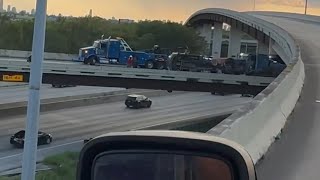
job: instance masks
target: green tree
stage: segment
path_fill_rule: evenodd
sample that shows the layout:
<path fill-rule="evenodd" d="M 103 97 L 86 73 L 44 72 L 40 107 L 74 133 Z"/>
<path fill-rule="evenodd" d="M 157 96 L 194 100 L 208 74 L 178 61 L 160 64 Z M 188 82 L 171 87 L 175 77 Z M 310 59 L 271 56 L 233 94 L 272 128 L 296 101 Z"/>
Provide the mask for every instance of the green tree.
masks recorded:
<path fill-rule="evenodd" d="M 46 38 L 45 51 L 49 52 L 64 53 L 78 53 L 79 48 L 92 45 L 93 41 L 100 38 L 103 33 L 107 39 L 109 36 L 116 37 L 121 37 L 125 39 L 132 48 L 136 50 L 149 49 L 153 47 L 156 44 L 161 47 L 174 49 L 180 46 L 188 46 L 192 53 L 201 53 L 205 52 L 205 42 L 203 38 L 199 37 L 198 33 L 192 28 L 186 27 L 178 23 L 167 21 L 139 21 L 138 23 L 126 24 L 119 24 L 97 17 L 66 18 L 61 16 L 59 16 L 56 21 L 47 21 Z M 5 16 L 0 16 L 0 34 L 5 34 L 0 37 L 0 49 L 32 50 L 31 49 L 32 44 L 33 28 L 34 20 L 15 21 L 11 21 L 9 17 Z"/>

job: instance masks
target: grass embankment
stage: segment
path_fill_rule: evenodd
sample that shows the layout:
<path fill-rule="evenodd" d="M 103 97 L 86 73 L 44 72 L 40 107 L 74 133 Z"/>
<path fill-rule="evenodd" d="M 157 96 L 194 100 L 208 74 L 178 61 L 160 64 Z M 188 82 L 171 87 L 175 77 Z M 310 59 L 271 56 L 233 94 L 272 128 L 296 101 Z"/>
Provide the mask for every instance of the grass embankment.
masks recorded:
<path fill-rule="evenodd" d="M 43 164 L 48 166 L 52 168 L 52 170 L 45 171 L 41 171 L 36 174 L 36 180 L 75 180 L 76 178 L 76 167 L 79 153 L 75 153 L 67 152 L 62 154 L 48 157 L 49 158 L 44 159 Z M 20 176 L 13 176 L 11 177 L 0 177 L 0 180 L 20 180 Z"/>

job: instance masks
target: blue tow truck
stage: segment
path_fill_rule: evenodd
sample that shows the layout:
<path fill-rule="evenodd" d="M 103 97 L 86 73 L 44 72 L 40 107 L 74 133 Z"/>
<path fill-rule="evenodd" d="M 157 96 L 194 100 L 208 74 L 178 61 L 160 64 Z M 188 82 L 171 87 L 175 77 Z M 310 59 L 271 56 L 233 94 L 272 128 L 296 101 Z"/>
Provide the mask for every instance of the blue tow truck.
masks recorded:
<path fill-rule="evenodd" d="M 80 48 L 79 53 L 79 58 L 75 61 L 79 61 L 89 65 L 102 64 L 111 64 L 126 65 L 128 59 L 130 55 L 133 56 L 134 62 L 134 66 L 137 67 L 152 69 L 165 69 L 167 64 L 166 62 L 168 58 L 166 54 L 161 54 L 149 53 L 141 51 L 133 51 L 129 45 L 128 45 L 124 39 L 118 37 L 114 38 L 109 37 L 108 39 L 103 39 L 102 35 L 102 39 L 94 41 L 93 45 L 85 48 Z"/>

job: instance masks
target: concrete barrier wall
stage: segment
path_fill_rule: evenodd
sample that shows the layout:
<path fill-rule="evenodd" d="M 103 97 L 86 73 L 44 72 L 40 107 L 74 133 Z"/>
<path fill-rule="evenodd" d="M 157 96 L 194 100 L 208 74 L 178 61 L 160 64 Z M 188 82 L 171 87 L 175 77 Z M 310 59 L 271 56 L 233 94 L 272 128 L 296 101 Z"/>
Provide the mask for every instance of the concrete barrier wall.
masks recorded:
<path fill-rule="evenodd" d="M 261 157 L 265 154 L 270 146 L 281 132 L 288 118 L 295 106 L 301 92 L 305 76 L 304 65 L 301 59 L 300 50 L 299 46 L 290 34 L 281 28 L 271 23 L 244 13 L 240 13 L 228 10 L 220 9 L 206 9 L 196 12 L 192 17 L 201 14 L 217 14 L 232 18 L 237 20 L 263 32 L 272 38 L 276 43 L 277 50 L 281 52 L 283 58 L 287 65 L 286 69 L 263 91 L 259 95 L 255 97 L 253 101 L 240 109 L 229 117 L 207 132 L 207 133 L 229 139 L 238 143 L 244 147 L 250 154 L 254 162 L 257 163 Z"/>
<path fill-rule="evenodd" d="M 266 153 L 269 147 L 274 141 L 281 131 L 285 124 L 287 119 L 294 108 L 297 101 L 298 100 L 303 83 L 304 77 L 304 67 L 302 62 L 300 59 L 295 66 L 291 67 L 293 71 L 287 71 L 280 76 L 269 86 L 265 90 L 255 97 L 253 101 L 239 110 L 231 116 L 223 121 L 217 126 L 210 130 L 208 133 L 226 138 L 234 141 L 245 147 L 252 157 L 255 163 Z"/>
<path fill-rule="evenodd" d="M 0 57 L 4 57 L 19 58 L 25 59 L 31 55 L 31 53 L 30 51 L 26 51 L 10 50 L 0 49 Z M 71 60 L 79 58 L 77 57 L 79 56 L 75 54 L 71 54 L 55 53 L 51 53 L 45 52 L 44 57 L 45 60 L 59 60 L 63 61 L 66 60 Z"/>
<path fill-rule="evenodd" d="M 258 15 L 267 16 L 277 17 L 290 19 L 296 21 L 303 21 L 304 23 L 308 23 L 307 22 L 319 24 L 320 22 L 320 17 L 318 16 L 309 15 L 305 15 L 301 16 L 301 14 L 293 13 L 274 12 L 257 11 L 253 12 L 248 12 L 248 14 Z"/>

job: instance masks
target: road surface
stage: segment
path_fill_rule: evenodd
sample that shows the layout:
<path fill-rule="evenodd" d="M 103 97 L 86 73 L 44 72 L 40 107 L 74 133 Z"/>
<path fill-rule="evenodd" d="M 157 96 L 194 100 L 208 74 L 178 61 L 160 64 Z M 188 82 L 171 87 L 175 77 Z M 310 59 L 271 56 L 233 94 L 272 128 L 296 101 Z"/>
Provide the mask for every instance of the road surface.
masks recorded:
<path fill-rule="evenodd" d="M 219 115 L 232 112 L 251 100 L 251 98 L 244 98 L 239 95 L 223 96 L 213 96 L 209 93 L 184 93 L 184 94 L 156 97 L 152 98 L 153 102 L 151 109 L 129 109 L 125 108 L 124 102 L 119 102 L 107 104 L 75 108 L 44 113 L 40 116 L 40 130 L 47 132 L 52 134 L 54 140 L 52 144 L 48 146 L 43 146 L 39 154 L 39 158 L 47 155 L 70 150 L 78 150 L 82 145 L 82 139 L 92 137 L 113 131 L 119 131 L 130 130 L 151 125 L 187 119 L 209 115 Z M 21 154 L 22 150 L 13 148 L 9 143 L 9 139 L 12 134 L 24 127 L 25 117 L 21 116 L 0 121 L 0 171 L 21 163 Z"/>
<path fill-rule="evenodd" d="M 265 19 L 273 22 L 291 33 L 301 46 L 302 54 L 302 58 L 305 64 L 306 77 L 305 82 L 300 99 L 294 111 L 288 121 L 287 125 L 282 134 L 281 139 L 274 144 L 266 155 L 264 160 L 257 166 L 257 174 L 259 180 L 319 180 L 320 176 L 319 166 L 320 168 L 320 84 L 319 80 L 320 74 L 320 23 L 315 24 L 281 18 L 263 17 Z"/>
<path fill-rule="evenodd" d="M 41 99 L 44 99 L 55 98 L 72 96 L 83 95 L 87 95 L 99 93 L 103 93 L 117 91 L 126 90 L 122 88 L 100 87 L 96 87 L 82 86 L 63 88 L 53 88 L 49 85 L 43 84 L 41 90 L 41 96 L 40 94 Z M 11 87 L 0 87 L 0 104 L 3 104 L 15 102 L 23 102 L 28 100 L 28 86 L 15 86 Z"/>

